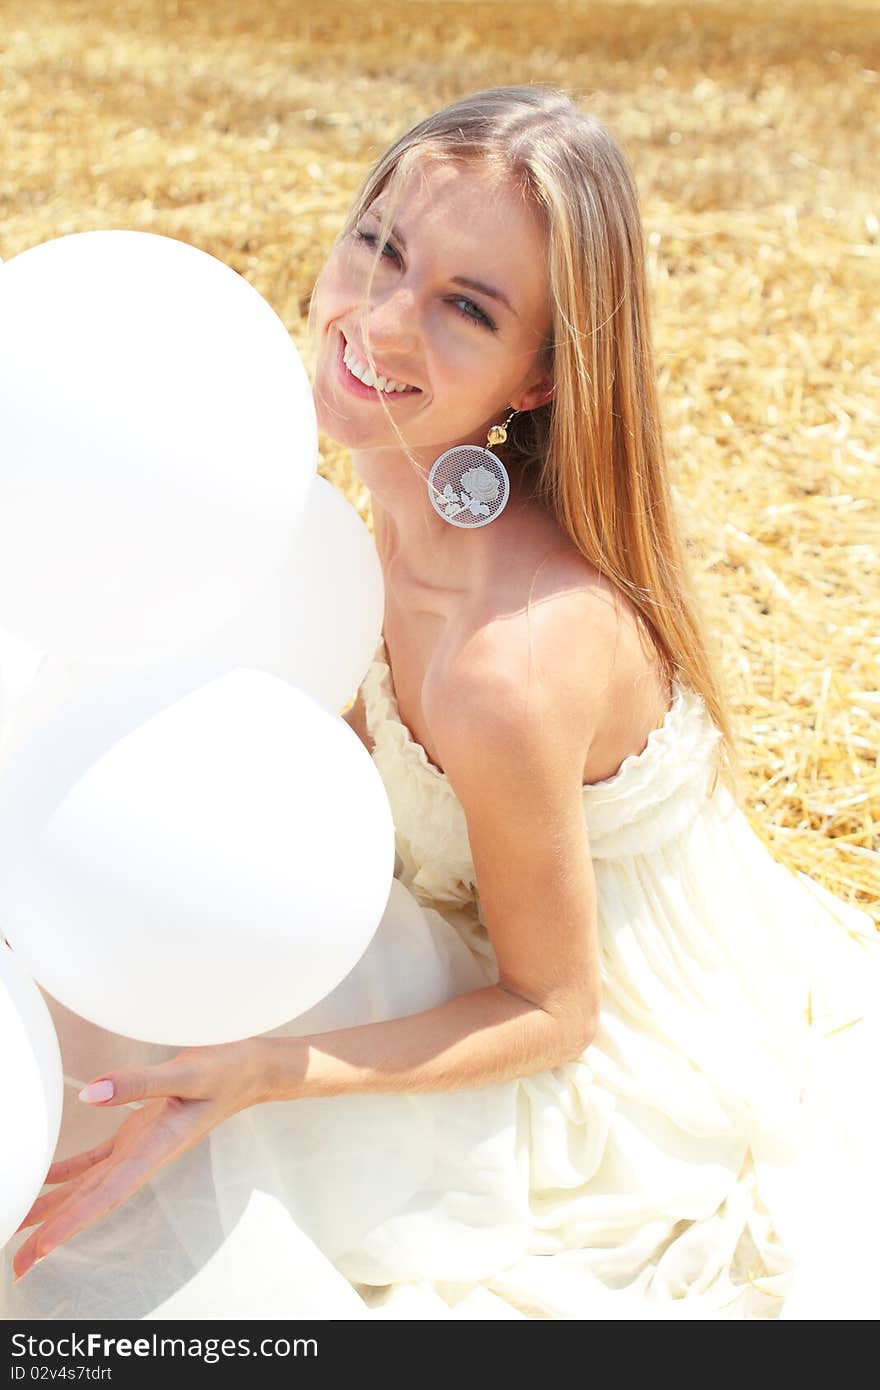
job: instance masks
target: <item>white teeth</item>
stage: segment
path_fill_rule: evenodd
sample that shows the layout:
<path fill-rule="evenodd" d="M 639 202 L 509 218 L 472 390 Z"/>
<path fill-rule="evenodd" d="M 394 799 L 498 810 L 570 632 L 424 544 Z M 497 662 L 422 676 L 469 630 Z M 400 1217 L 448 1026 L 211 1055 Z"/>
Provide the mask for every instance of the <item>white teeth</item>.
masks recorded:
<path fill-rule="evenodd" d="M 369 387 L 374 387 L 386 393 L 395 393 L 412 389 L 405 383 L 396 382 L 381 376 L 377 378 L 371 370 L 359 361 L 346 341 L 343 359 L 351 373 Z"/>

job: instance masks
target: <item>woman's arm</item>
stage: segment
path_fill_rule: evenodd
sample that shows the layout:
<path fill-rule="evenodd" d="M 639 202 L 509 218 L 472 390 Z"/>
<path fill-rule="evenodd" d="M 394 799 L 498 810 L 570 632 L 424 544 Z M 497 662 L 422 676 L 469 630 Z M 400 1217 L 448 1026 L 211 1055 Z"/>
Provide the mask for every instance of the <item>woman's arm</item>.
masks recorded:
<path fill-rule="evenodd" d="M 465 812 L 482 913 L 499 967 L 498 982 L 409 1017 L 297 1038 L 272 1038 L 265 1092 L 278 1099 L 382 1091 L 433 1091 L 485 1085 L 555 1067 L 581 1054 L 595 1035 L 600 999 L 595 883 L 583 810 L 582 774 L 587 746 L 599 712 L 593 681 L 573 678 L 570 652 L 579 650 L 584 607 L 572 604 L 531 622 L 530 658 L 540 669 L 561 673 L 554 688 L 511 667 L 511 630 L 501 640 L 490 633 L 469 645 L 469 665 L 450 673 L 446 690 L 435 687 L 429 718 L 436 751 Z"/>
<path fill-rule="evenodd" d="M 593 1038 L 594 1020 L 587 1010 L 580 1019 L 560 1018 L 498 985 L 489 985 L 407 1017 L 309 1036 L 266 1039 L 262 1096 L 265 1100 L 287 1100 L 366 1092 L 441 1091 L 484 1086 L 555 1067 L 578 1056 Z"/>

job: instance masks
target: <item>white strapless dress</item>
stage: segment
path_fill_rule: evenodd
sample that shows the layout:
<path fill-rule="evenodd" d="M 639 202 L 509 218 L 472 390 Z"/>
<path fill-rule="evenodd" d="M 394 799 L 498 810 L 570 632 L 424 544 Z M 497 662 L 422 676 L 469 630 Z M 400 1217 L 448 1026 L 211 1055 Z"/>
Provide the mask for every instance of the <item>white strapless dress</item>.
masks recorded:
<path fill-rule="evenodd" d="M 260 1105 L 230 1119 L 104 1220 L 80 1233 L 13 1286 L 10 1265 L 19 1236 L 2 1253 L 0 1308 L 5 1319 L 226 1318 L 684 1318 L 872 1317 L 880 1313 L 872 1267 L 880 1241 L 876 1193 L 880 938 L 869 916 L 776 862 L 720 781 L 710 786 L 717 731 L 700 696 L 679 682 L 664 722 L 613 776 L 582 790 L 597 887 L 603 987 L 601 1024 L 592 1046 L 570 1064 L 507 1083 L 445 1093 L 349 1096 Z M 374 760 L 390 798 L 396 830 L 396 870 L 385 915 L 365 956 L 329 999 L 276 1033 L 304 1034 L 411 1014 L 498 978 L 494 955 L 482 919 L 464 812 L 450 784 L 401 722 L 384 644 L 381 640 L 363 687 Z M 68 1082 L 57 1158 L 78 1152 L 118 1128 L 122 1115 L 78 1103 L 77 1087 L 103 1070 L 174 1055 L 97 1029 L 47 997 L 58 1030 Z"/>

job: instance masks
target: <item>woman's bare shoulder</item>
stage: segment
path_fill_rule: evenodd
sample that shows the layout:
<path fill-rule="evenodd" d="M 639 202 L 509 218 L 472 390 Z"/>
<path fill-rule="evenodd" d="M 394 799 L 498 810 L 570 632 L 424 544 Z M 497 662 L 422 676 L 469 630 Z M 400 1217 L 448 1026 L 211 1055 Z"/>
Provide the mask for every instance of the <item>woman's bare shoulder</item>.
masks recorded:
<path fill-rule="evenodd" d="M 586 561 L 563 550 L 549 557 L 519 593 L 515 581 L 509 582 L 507 600 L 486 605 L 461 620 L 441 659 L 433 666 L 422 693 L 425 716 L 438 745 L 462 736 L 503 708 L 546 726 L 547 736 L 564 743 L 586 780 L 614 769 L 642 738 L 642 727 L 651 728 L 666 707 L 657 674 L 657 658 L 630 599 Z"/>
<path fill-rule="evenodd" d="M 453 708 L 461 711 L 463 702 L 507 697 L 559 709 L 583 707 L 584 696 L 599 685 L 610 669 L 615 641 L 622 627 L 611 595 L 588 566 L 574 564 L 564 555 L 550 555 L 525 583 L 516 573 L 507 576 L 502 587 L 459 615 L 445 642 L 442 656 L 433 665 L 422 695 L 428 720 Z"/>
<path fill-rule="evenodd" d="M 459 640 L 451 646 L 457 677 L 494 671 L 518 681 L 531 668 L 536 656 L 543 659 L 545 676 L 572 674 L 581 668 L 594 673 L 616 646 L 636 633 L 638 626 L 633 603 L 579 553 L 563 548 L 546 554 L 538 564 L 520 574 L 513 566 L 504 583 L 488 594 L 459 625 Z"/>

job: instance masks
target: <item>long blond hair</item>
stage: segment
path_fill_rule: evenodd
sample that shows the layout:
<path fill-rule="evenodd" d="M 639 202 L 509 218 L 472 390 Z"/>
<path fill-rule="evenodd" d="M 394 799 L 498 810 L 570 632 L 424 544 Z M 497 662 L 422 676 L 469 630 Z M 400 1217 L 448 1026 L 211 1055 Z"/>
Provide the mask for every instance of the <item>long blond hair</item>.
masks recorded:
<path fill-rule="evenodd" d="M 716 769 L 737 801 L 741 801 L 739 760 L 729 704 L 692 580 L 671 494 L 656 386 L 645 265 L 645 246 L 636 186 L 627 160 L 606 125 L 559 89 L 529 85 L 500 87 L 477 92 L 422 120 L 395 140 L 373 165 L 356 195 L 336 243 L 348 238 L 374 200 L 388 190 L 367 289 L 368 298 L 394 218 L 403 179 L 412 167 L 426 158 L 475 162 L 513 182 L 542 214 L 548 240 L 548 263 L 553 329 L 542 351 L 555 386 L 547 404 L 518 414 L 510 425 L 507 443 L 496 447 L 509 469 L 530 470 L 535 493 L 588 561 L 629 597 L 669 677 L 680 678 L 700 695 L 720 733 Z M 383 399 L 383 409 L 405 448 L 405 443 Z"/>

